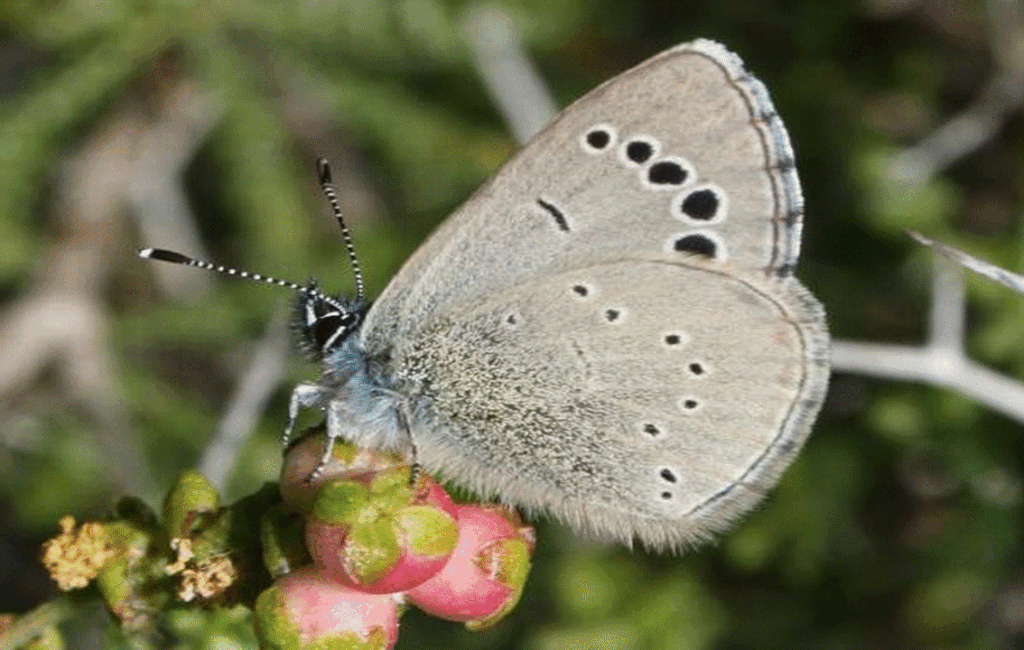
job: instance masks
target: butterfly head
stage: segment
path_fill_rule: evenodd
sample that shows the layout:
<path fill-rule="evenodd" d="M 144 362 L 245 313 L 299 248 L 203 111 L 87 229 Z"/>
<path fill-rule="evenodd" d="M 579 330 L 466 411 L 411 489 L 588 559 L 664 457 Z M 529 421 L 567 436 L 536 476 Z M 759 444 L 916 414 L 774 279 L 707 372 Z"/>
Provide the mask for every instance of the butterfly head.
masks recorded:
<path fill-rule="evenodd" d="M 293 319 L 293 325 L 299 349 L 315 361 L 322 361 L 341 347 L 352 334 L 358 331 L 368 307 L 366 301 L 360 297 L 348 298 L 326 295 L 318 290 L 315 281 L 311 281 L 303 290 L 299 291 L 295 304 Z"/>

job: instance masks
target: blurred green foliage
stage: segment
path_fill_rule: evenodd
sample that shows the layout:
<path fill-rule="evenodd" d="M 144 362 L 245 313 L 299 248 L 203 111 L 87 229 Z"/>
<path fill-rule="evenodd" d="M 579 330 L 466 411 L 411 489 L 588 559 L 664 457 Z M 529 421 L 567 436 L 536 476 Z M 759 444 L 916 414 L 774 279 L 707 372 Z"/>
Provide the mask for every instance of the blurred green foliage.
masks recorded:
<path fill-rule="evenodd" d="M 81 235 L 66 206 L 67 162 L 94 147 L 113 116 L 132 111 L 151 118 L 186 81 L 200 85 L 216 118 L 182 178 L 204 242 L 216 260 L 300 280 L 312 274 L 332 291 L 350 286 L 342 245 L 316 193 L 312 162 L 317 155 L 333 157 L 373 296 L 420 240 L 515 149 L 477 79 L 458 23 L 469 2 L 450 0 L 337 1 L 5 0 L 0 7 L 0 292 L 8 316 L 45 276 L 48 251 Z M 411 612 L 404 619 L 399 648 L 570 650 L 578 648 L 1010 648 L 1024 643 L 1024 520 L 1021 506 L 1024 441 L 1020 425 L 940 388 L 837 374 L 815 434 L 768 502 L 716 545 L 678 557 L 590 545 L 560 527 L 541 524 L 535 568 L 519 608 L 497 628 L 478 634 Z M 998 48 L 986 10 L 998 2 L 921 0 L 745 0 L 741 2 L 677 2 L 670 0 L 504 0 L 527 46 L 563 105 L 621 70 L 673 44 L 703 35 L 727 43 L 769 87 L 793 137 L 808 205 L 801 276 L 828 308 L 835 337 L 913 343 L 924 335 L 930 258 L 901 232 L 914 227 L 1017 271 L 1024 237 L 1021 221 L 1024 123 L 1017 112 L 979 148 L 912 191 L 893 186 L 884 175 L 895 151 L 918 142 L 976 99 L 995 70 Z M 140 238 L 124 210 L 111 216 L 101 295 L 119 398 L 151 482 L 150 502 L 183 470 L 195 466 L 261 333 L 283 301 L 281 293 L 225 280 L 192 302 L 176 302 L 154 289 L 150 268 L 132 257 Z M 115 499 L 106 426 L 48 369 L 4 393 L 0 415 L 0 611 L 23 612 L 53 595 L 35 556 L 61 514 L 99 512 Z M 1024 377 L 1023 297 L 972 277 L 969 344 L 974 358 L 1014 377 Z M 237 499 L 275 476 L 288 384 L 279 387 L 254 436 L 239 452 L 228 496 Z M 187 611 L 170 615 L 165 636 L 173 648 L 253 647 L 245 611 Z M 65 625 L 80 647 L 123 647 L 123 640 L 92 607 Z M 290 379 L 313 377 L 315 369 L 294 361 Z"/>

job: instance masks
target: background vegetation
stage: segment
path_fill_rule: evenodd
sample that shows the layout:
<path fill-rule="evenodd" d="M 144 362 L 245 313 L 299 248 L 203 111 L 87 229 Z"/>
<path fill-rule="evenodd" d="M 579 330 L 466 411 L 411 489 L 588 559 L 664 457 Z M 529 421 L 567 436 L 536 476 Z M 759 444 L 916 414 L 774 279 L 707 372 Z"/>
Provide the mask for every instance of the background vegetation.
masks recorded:
<path fill-rule="evenodd" d="M 4 0 L 0 14 L 0 611 L 24 612 L 56 593 L 38 563 L 38 548 L 64 513 L 98 514 L 123 492 L 156 501 L 180 470 L 200 465 L 241 382 L 265 355 L 273 378 L 275 334 L 285 296 L 274 290 L 144 264 L 133 256 L 136 245 L 169 245 L 287 278 L 317 277 L 331 290 L 351 287 L 341 242 L 317 194 L 312 162 L 320 154 L 332 160 L 373 296 L 432 228 L 515 150 L 473 67 L 459 22 L 469 3 L 453 0 L 242 1 Z M 518 611 L 497 628 L 480 634 L 409 612 L 398 648 L 530 648 L 1010 648 L 1024 643 L 1023 424 L 945 388 L 837 372 L 817 431 L 768 503 L 715 546 L 675 558 L 588 544 L 561 528 L 541 523 L 535 568 Z M 932 269 L 929 254 L 902 233 L 912 227 L 1018 271 L 1024 246 L 1024 119 L 1024 6 L 1009 0 L 758 0 L 702 2 L 663 0 L 505 0 L 527 48 L 561 105 L 663 48 L 703 35 L 727 43 L 769 87 L 794 141 L 809 207 L 801 276 L 826 305 L 836 338 L 914 344 L 925 338 Z M 969 280 L 968 347 L 972 357 L 1010 377 L 1024 378 L 1023 297 L 972 276 Z M 249 438 L 230 446 L 229 499 L 249 493 L 276 476 L 288 386 L 316 371 L 292 357 Z M 175 613 L 167 623 L 175 647 L 252 647 L 244 611 Z M 121 647 L 118 635 L 98 609 L 85 607 L 65 623 L 77 647 Z M 953 147 L 927 149 L 967 112 Z"/>

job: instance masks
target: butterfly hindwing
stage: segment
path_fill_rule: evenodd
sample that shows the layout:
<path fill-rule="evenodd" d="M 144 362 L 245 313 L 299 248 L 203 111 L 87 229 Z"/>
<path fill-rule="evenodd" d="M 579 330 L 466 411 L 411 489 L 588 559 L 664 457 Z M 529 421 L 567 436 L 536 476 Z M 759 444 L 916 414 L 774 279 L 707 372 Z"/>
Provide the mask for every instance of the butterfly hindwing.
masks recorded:
<path fill-rule="evenodd" d="M 801 405 L 821 400 L 823 363 L 806 364 L 806 357 L 823 344 L 819 312 L 794 306 L 810 297 L 795 284 L 786 300 L 779 300 L 776 288 L 753 275 L 725 275 L 707 265 L 630 260 L 580 269 L 530 283 L 482 300 L 455 320 L 442 321 L 391 359 L 396 376 L 410 379 L 396 388 L 408 395 L 418 424 L 413 433 L 421 463 L 469 487 L 592 529 L 602 535 L 630 542 L 635 535 L 650 545 L 690 543 L 727 524 L 772 485 L 781 460 L 788 463 L 810 428 Z"/>

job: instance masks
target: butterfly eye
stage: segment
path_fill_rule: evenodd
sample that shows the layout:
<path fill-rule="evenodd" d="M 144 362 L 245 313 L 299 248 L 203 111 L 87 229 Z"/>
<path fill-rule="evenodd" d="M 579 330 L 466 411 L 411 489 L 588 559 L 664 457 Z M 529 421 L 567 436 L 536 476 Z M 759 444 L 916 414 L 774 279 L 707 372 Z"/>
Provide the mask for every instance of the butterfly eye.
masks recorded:
<path fill-rule="evenodd" d="M 354 313 L 333 311 L 316 322 L 314 336 L 323 354 L 327 354 L 339 346 L 355 328 L 359 316 Z"/>
<path fill-rule="evenodd" d="M 318 348 L 324 350 L 327 346 L 328 342 L 333 338 L 339 327 L 339 315 L 336 311 L 335 313 L 322 316 L 315 321 L 312 326 L 313 331 L 313 335 L 318 344 Z"/>

